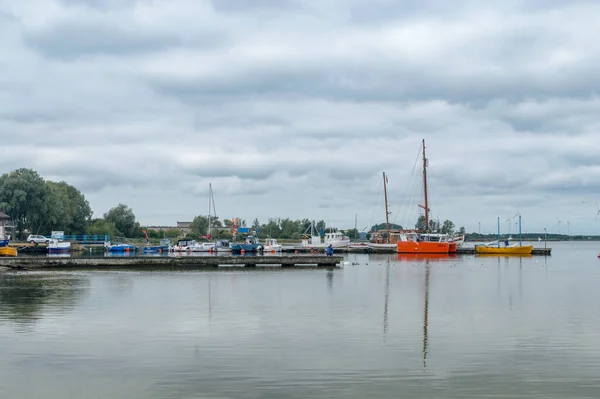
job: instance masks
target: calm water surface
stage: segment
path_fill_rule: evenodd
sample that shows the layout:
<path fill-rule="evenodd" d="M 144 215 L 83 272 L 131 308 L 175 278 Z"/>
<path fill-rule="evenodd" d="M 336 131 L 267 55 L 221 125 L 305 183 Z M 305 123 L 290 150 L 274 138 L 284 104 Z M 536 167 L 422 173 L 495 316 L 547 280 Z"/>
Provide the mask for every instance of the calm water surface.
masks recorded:
<path fill-rule="evenodd" d="M 348 255 L 349 265 L 337 270 L 298 270 L 191 272 L 29 272 L 0 274 L 0 398 L 401 398 L 600 398 L 600 262 L 600 243 L 552 243 L 552 257 L 481 257 L 425 258 L 385 255 Z"/>

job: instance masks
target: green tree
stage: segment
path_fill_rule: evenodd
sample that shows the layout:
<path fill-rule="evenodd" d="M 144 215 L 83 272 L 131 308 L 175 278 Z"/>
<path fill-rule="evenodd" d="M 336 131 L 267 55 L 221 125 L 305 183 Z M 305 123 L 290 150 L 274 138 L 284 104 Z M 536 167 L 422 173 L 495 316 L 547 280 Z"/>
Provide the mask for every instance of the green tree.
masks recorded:
<path fill-rule="evenodd" d="M 0 176 L 0 207 L 5 212 L 11 216 L 16 223 L 19 237 L 22 238 L 24 229 L 36 232 L 41 228 L 44 221 L 44 213 L 47 207 L 46 200 L 48 189 L 43 178 L 36 172 L 30 169 L 22 168 Z"/>
<path fill-rule="evenodd" d="M 325 232 L 327 228 L 326 222 L 324 220 L 320 220 L 320 221 L 316 223 L 315 227 L 318 233 L 321 234 L 321 232 Z"/>
<path fill-rule="evenodd" d="M 460 227 L 459 232 L 462 235 L 466 234 L 466 230 L 465 227 Z"/>
<path fill-rule="evenodd" d="M 111 208 L 108 212 L 104 214 L 104 219 L 109 223 L 113 223 L 118 231 L 118 235 L 122 235 L 126 237 L 133 237 L 140 234 L 138 231 L 139 229 L 139 225 L 136 220 L 133 210 L 124 204 L 119 204 L 118 206 Z"/>
<path fill-rule="evenodd" d="M 190 225 L 190 233 L 196 236 L 202 236 L 207 234 L 208 226 L 208 219 L 207 217 L 202 215 L 197 215 L 193 220 Z"/>
<path fill-rule="evenodd" d="M 449 220 L 445 220 L 442 226 L 441 231 L 442 233 L 447 234 L 453 234 L 454 232 L 454 228 L 455 226 L 453 222 Z"/>
<path fill-rule="evenodd" d="M 233 222 L 229 219 L 225 219 L 223 222 L 224 226 L 228 228 L 231 228 L 233 226 Z"/>
<path fill-rule="evenodd" d="M 105 235 L 116 236 L 123 235 L 118 230 L 114 223 L 106 220 L 102 218 L 98 218 L 91 221 L 87 231 L 88 234 L 97 235 Z"/>
<path fill-rule="evenodd" d="M 418 218 L 417 222 L 415 225 L 415 229 L 424 231 L 427 230 L 426 221 L 426 220 L 425 216 L 421 215 Z"/>

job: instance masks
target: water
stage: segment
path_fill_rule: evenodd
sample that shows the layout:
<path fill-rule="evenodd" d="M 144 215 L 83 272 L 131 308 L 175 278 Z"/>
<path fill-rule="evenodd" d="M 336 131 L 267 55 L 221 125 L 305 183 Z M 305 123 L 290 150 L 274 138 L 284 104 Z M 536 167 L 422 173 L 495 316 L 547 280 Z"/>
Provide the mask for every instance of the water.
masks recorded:
<path fill-rule="evenodd" d="M 552 243 L 552 257 L 486 257 L 420 258 L 390 255 L 348 255 L 349 265 L 337 270 L 294 270 L 194 272 L 25 272 L 0 274 L 0 398 L 325 398 L 600 398 L 600 291 L 597 284 L 600 279 L 600 243 Z"/>

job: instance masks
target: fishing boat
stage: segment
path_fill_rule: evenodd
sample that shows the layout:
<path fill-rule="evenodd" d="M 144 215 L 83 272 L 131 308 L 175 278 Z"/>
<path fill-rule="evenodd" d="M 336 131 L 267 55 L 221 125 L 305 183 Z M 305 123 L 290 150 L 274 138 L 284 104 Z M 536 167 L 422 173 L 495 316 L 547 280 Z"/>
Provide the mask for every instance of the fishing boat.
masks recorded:
<path fill-rule="evenodd" d="M 506 240 L 504 246 L 501 246 L 500 242 L 500 219 L 498 216 L 498 240 L 484 244 L 476 245 L 475 249 L 478 254 L 512 255 L 530 255 L 533 249 L 533 245 L 522 245 L 521 222 L 521 215 L 518 213 L 519 221 L 519 243 L 509 245 L 509 239 Z"/>
<path fill-rule="evenodd" d="M 263 244 L 260 243 L 257 237 L 252 236 L 248 236 L 243 243 L 231 243 L 231 252 L 240 252 L 242 251 L 247 252 L 257 252 L 259 247 L 261 247 Z"/>
<path fill-rule="evenodd" d="M 399 232 L 397 235 L 397 253 L 456 253 L 457 243 L 450 241 L 449 234 L 429 233 L 429 212 L 431 211 L 429 207 L 427 185 L 427 171 L 428 161 L 426 154 L 425 140 L 423 138 L 422 143 L 423 179 L 423 184 L 424 204 L 417 205 L 424 210 L 425 222 L 425 232 Z"/>
<path fill-rule="evenodd" d="M 49 240 L 48 249 L 48 253 L 60 253 L 69 252 L 71 247 L 71 242 L 58 240 L 59 239 L 51 239 Z"/>
<path fill-rule="evenodd" d="M 273 238 L 267 238 L 264 243 L 261 251 L 274 253 L 275 252 L 281 252 L 282 250 L 282 245 L 277 243 L 277 239 Z"/>

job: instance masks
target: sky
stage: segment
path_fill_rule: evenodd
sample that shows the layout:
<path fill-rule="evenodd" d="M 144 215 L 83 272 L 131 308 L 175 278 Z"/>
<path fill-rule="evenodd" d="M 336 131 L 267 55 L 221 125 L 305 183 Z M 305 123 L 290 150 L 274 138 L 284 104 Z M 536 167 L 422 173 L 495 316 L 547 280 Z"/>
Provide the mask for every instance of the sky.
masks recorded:
<path fill-rule="evenodd" d="M 131 207 L 142 225 L 170 225 L 208 213 L 208 187 L 212 185 L 218 217 L 265 221 L 280 217 L 319 219 L 339 228 L 362 228 L 384 221 L 382 171 L 389 177 L 390 220 L 412 228 L 419 213 L 416 185 L 420 178 L 419 150 L 424 138 L 427 147 L 429 200 L 433 218 L 448 219 L 469 231 L 494 232 L 500 216 L 502 232 L 516 231 L 514 215 L 522 214 L 523 231 L 600 235 L 600 220 L 595 219 L 600 199 L 600 97 L 599 2 L 570 0 L 493 1 L 392 0 L 211 0 L 0 0 L 0 173 L 27 166 L 49 180 L 66 181 L 83 191 L 97 218 L 121 202 Z"/>

